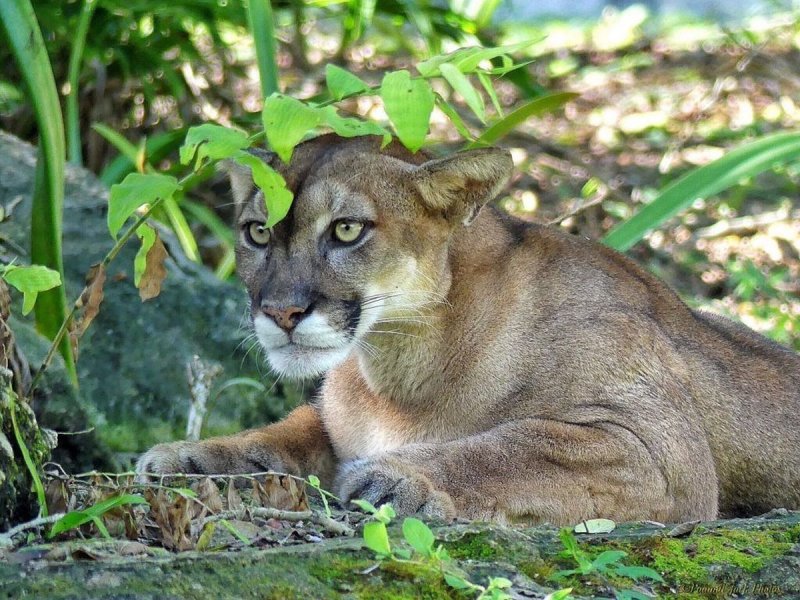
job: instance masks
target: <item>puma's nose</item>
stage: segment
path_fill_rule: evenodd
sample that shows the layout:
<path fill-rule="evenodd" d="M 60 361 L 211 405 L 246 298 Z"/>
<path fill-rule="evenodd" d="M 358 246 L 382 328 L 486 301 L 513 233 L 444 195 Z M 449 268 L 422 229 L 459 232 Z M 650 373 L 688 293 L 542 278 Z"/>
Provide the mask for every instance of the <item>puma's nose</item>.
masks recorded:
<path fill-rule="evenodd" d="M 278 326 L 287 332 L 289 332 L 294 328 L 305 313 L 305 309 L 296 306 L 292 306 L 285 308 L 277 308 L 266 306 L 262 306 L 261 310 L 266 315 L 272 318 Z"/>

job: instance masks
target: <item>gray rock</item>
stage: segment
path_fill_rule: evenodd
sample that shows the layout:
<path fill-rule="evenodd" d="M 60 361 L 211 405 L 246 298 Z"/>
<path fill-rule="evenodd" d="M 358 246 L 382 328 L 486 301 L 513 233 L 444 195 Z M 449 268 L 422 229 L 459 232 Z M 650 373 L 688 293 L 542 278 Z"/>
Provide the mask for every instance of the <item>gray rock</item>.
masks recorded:
<path fill-rule="evenodd" d="M 85 428 L 87 417 L 99 435 L 119 456 L 128 457 L 156 442 L 183 437 L 190 403 L 186 366 L 194 354 L 224 368 L 215 385 L 235 377 L 250 377 L 265 383 L 270 395 L 247 386 L 230 387 L 213 400 L 203 435 L 225 433 L 275 420 L 297 401 L 298 394 L 266 378 L 267 368 L 260 363 L 257 350 L 248 353 L 245 293 L 236 285 L 218 280 L 208 270 L 183 258 L 179 246 L 169 234 L 163 238 L 173 257 L 167 260 L 168 275 L 159 297 L 142 304 L 133 283 L 133 263 L 138 241 L 131 241 L 110 266 L 100 313 L 81 342 L 78 366 L 80 388 L 77 394 L 64 382 L 63 371 L 55 364 L 44 388 L 46 399 L 36 398 L 41 425 L 61 432 Z M 86 271 L 114 245 L 106 226 L 107 189 L 88 171 L 67 166 L 63 234 L 63 249 L 68 303 L 73 302 L 82 289 Z M 34 147 L 0 131 L 0 206 L 5 208 L 6 218 L 0 225 L 0 254 L 5 262 L 16 256 L 19 264 L 28 264 L 28 236 L 36 152 Z M 17 319 L 14 324 L 19 343 L 34 367 L 40 365 L 48 343 L 37 336 L 28 322 Z M 72 468 L 91 468 L 106 453 L 103 449 L 91 451 L 82 442 L 61 436 L 62 445 L 77 445 L 69 456 L 57 454 L 57 459 L 71 461 Z M 20 298 L 14 303 L 19 316 Z"/>

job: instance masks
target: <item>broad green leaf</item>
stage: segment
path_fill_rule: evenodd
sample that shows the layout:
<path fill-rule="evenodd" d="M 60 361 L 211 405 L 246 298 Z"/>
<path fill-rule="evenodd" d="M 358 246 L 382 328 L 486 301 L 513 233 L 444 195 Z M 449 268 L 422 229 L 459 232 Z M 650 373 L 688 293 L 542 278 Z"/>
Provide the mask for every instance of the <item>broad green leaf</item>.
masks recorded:
<path fill-rule="evenodd" d="M 264 101 L 262 117 L 266 135 L 269 145 L 286 164 L 290 161 L 294 149 L 307 133 L 319 125 L 322 117 L 321 113 L 317 108 L 309 106 L 297 99 L 280 94 L 273 94 Z"/>
<path fill-rule="evenodd" d="M 71 530 L 96 519 L 113 509 L 121 506 L 128 505 L 147 504 L 147 500 L 139 494 L 126 494 L 125 495 L 115 496 L 102 501 L 81 511 L 72 511 L 66 514 L 60 519 L 54 523 L 47 537 L 52 538 L 60 533 Z"/>
<path fill-rule="evenodd" d="M 436 103 L 439 108 L 449 119 L 461 136 L 468 140 L 474 140 L 474 137 L 455 108 L 448 103 L 444 98 L 437 94 L 436 97 Z"/>
<path fill-rule="evenodd" d="M 338 101 L 345 97 L 363 92 L 369 89 L 369 86 L 357 76 L 344 69 L 332 64 L 328 64 L 325 71 L 327 87 L 334 99 Z"/>
<path fill-rule="evenodd" d="M 293 193 L 287 188 L 285 179 L 280 174 L 258 157 L 247 153 L 242 152 L 234 157 L 235 161 L 251 169 L 253 182 L 263 191 L 267 214 L 267 227 L 271 227 L 282 220 L 288 213 L 293 200 Z"/>
<path fill-rule="evenodd" d="M 413 152 L 419 150 L 423 145 L 429 129 L 430 116 L 434 106 L 435 98 L 429 83 L 421 79 L 412 79 L 408 71 L 402 70 L 385 74 L 382 83 L 380 93 L 386 112 L 394 127 L 398 137 L 403 144 Z"/>
<path fill-rule="evenodd" d="M 180 187 L 178 181 L 173 177 L 161 174 L 151 174 L 129 173 L 121 183 L 113 185 L 110 190 L 108 213 L 108 225 L 111 235 L 116 239 L 117 234 L 126 221 L 141 205 L 154 203 L 157 199 L 169 199 Z"/>
<path fill-rule="evenodd" d="M 136 254 L 134 261 L 134 284 L 138 288 L 146 268 L 146 260 L 147 254 L 154 244 L 156 237 L 155 230 L 150 226 L 146 224 L 142 224 L 136 230 L 136 234 L 141 241 L 141 245 Z"/>
<path fill-rule="evenodd" d="M 405 540 L 409 543 L 415 551 L 424 556 L 430 556 L 433 552 L 435 540 L 434 535 L 428 526 L 420 520 L 412 517 L 404 519 L 402 529 Z"/>
<path fill-rule="evenodd" d="M 198 126 L 191 127 L 188 132 L 184 143 L 180 149 L 180 164 L 188 165 L 194 160 L 194 170 L 198 170 L 204 163 L 206 159 L 215 160 L 225 159 L 234 156 L 237 152 L 250 146 L 250 141 L 247 135 L 242 131 L 209 123 Z"/>
<path fill-rule="evenodd" d="M 626 221 L 618 225 L 602 239 L 605 244 L 619 251 L 627 250 L 657 227 L 689 206 L 698 199 L 705 199 L 775 166 L 800 158 L 800 132 L 783 132 L 762 137 L 732 150 L 722 157 L 706 165 L 694 169 L 662 190 L 656 198 Z"/>
<path fill-rule="evenodd" d="M 440 68 L 442 75 L 455 91 L 459 93 L 466 103 L 479 119 L 481 122 L 485 123 L 486 117 L 485 105 L 482 97 L 475 89 L 467 77 L 456 67 L 448 63 L 444 63 Z"/>
<path fill-rule="evenodd" d="M 391 549 L 387 529 L 384 523 L 372 521 L 366 524 L 363 530 L 363 537 L 365 545 L 374 552 L 381 556 L 391 556 Z"/>
<path fill-rule="evenodd" d="M 658 572 L 651 568 L 642 566 L 635 566 L 619 565 L 614 567 L 614 573 L 617 575 L 627 577 L 634 580 L 638 580 L 642 578 L 647 578 L 658 582 L 662 582 L 664 581 L 662 577 Z"/>
<path fill-rule="evenodd" d="M 574 528 L 575 533 L 591 534 L 610 533 L 615 529 L 616 525 L 614 521 L 607 519 L 590 519 L 577 524 Z"/>
<path fill-rule="evenodd" d="M 605 572 L 609 566 L 618 562 L 628 554 L 623 551 L 615 551 L 609 550 L 603 552 L 594 559 L 592 561 L 593 568 L 601 572 Z"/>
<path fill-rule="evenodd" d="M 391 142 L 391 133 L 387 130 L 376 123 L 355 118 L 341 117 L 334 106 L 327 106 L 321 110 L 323 123 L 332 128 L 336 134 L 346 138 L 359 136 L 374 135 L 383 136 L 383 147 Z"/>
<path fill-rule="evenodd" d="M 3 279 L 18 290 L 23 293 L 23 315 L 27 315 L 33 308 L 39 293 L 56 287 L 61 284 L 61 278 L 58 272 L 40 265 L 23 266 L 9 265 L 2 274 Z"/>
<path fill-rule="evenodd" d="M 520 107 L 503 118 L 492 124 L 483 134 L 466 147 L 470 148 L 488 145 L 492 145 L 530 117 L 546 113 L 557 109 L 579 95 L 569 92 L 559 92 L 537 98 Z"/>
<path fill-rule="evenodd" d="M 310 485 L 315 488 L 319 489 L 321 484 L 319 478 L 315 475 L 311 474 L 313 475 L 308 475 L 307 480 Z"/>

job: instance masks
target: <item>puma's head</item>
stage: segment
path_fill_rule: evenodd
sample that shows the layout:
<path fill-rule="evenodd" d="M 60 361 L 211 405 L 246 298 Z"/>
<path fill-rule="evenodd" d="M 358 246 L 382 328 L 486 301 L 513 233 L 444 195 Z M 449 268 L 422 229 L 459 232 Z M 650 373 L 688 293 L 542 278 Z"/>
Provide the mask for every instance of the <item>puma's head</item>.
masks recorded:
<path fill-rule="evenodd" d="M 299 145 L 288 166 L 270 153 L 257 154 L 283 175 L 295 196 L 289 215 L 269 231 L 264 227 L 267 217 L 263 193 L 254 186 L 249 170 L 235 165 L 228 167 L 237 207 L 237 269 L 249 292 L 254 329 L 276 372 L 293 377 L 317 376 L 343 361 L 356 346 L 369 350 L 365 338 L 376 325 L 408 317 L 446 294 L 450 281 L 447 259 L 448 241 L 454 228 L 470 224 L 484 204 L 495 197 L 508 180 L 513 166 L 509 154 L 496 148 L 466 151 L 444 159 L 431 159 L 422 153 L 412 154 L 395 142 L 380 151 L 380 138 L 357 138 L 346 140 L 329 134 Z"/>

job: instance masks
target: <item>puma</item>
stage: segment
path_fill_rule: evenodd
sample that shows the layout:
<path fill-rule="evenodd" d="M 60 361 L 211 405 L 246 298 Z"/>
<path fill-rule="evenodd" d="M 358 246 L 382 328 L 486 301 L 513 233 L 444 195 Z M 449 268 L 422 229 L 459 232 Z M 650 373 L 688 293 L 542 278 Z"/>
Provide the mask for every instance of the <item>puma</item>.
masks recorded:
<path fill-rule="evenodd" d="M 599 244 L 548 227 L 522 222 L 486 205 L 506 186 L 513 169 L 507 152 L 489 147 L 434 160 L 423 152 L 412 154 L 395 142 L 380 150 L 380 139 L 322 136 L 298 146 L 288 166 L 268 152 L 259 155 L 284 176 L 296 197 L 288 217 L 267 230 L 264 199 L 246 169 L 231 168 L 231 182 L 238 209 L 237 270 L 249 293 L 253 327 L 275 373 L 289 377 L 325 376 L 320 398 L 291 412 L 282 422 L 227 437 L 157 445 L 138 460 L 140 473 L 235 473 L 274 470 L 300 475 L 315 474 L 345 502 L 361 497 L 375 504 L 391 502 L 399 513 L 420 513 L 433 517 L 568 524 L 595 517 L 672 522 L 759 513 L 774 507 L 800 508 L 800 356 L 732 321 L 688 308 L 666 285 L 627 258 Z"/>

